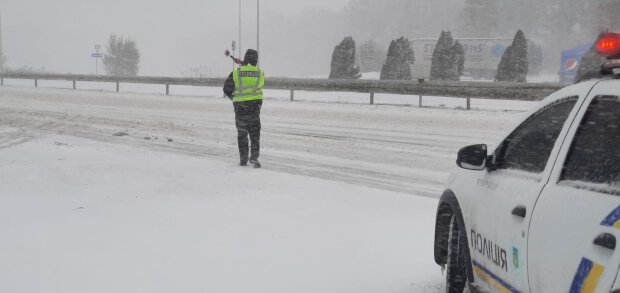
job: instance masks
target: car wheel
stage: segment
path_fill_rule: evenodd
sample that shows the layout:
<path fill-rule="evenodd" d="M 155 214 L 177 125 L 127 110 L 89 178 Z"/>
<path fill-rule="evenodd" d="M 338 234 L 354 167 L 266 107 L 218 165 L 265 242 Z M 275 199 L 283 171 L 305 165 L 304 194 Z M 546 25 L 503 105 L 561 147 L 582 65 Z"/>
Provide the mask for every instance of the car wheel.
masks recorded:
<path fill-rule="evenodd" d="M 466 258 L 465 257 L 466 249 L 465 244 L 466 242 L 456 219 L 456 215 L 453 215 L 450 222 L 448 245 L 448 251 L 446 267 L 446 293 L 461 293 L 463 292 L 467 282 L 467 271 L 465 262 Z"/>

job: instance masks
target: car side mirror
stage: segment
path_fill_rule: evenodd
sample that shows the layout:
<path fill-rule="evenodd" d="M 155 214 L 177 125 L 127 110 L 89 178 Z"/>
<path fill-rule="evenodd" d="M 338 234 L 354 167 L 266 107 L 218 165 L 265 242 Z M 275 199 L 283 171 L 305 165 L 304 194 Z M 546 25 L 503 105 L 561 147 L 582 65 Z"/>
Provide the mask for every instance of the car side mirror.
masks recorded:
<path fill-rule="evenodd" d="M 470 170 L 481 171 L 486 169 L 487 163 L 487 145 L 483 144 L 479 144 L 465 147 L 459 150 L 457 160 L 457 166 L 464 169 Z"/>

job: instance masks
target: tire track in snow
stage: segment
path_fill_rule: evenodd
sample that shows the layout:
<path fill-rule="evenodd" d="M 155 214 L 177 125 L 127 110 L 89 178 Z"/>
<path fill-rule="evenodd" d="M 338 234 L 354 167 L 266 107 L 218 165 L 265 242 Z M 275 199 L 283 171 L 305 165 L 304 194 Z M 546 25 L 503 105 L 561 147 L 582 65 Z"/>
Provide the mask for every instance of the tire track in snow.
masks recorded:
<path fill-rule="evenodd" d="M 304 176 L 308 176 L 394 191 L 434 197 L 439 196 L 448 171 L 454 163 L 455 149 L 468 143 L 479 142 L 477 136 L 483 136 L 484 131 L 468 134 L 453 127 L 444 129 L 442 124 L 416 123 L 417 117 L 408 118 L 414 127 L 404 127 L 387 112 L 384 124 L 377 125 L 372 119 L 344 117 L 339 113 L 331 113 L 329 107 L 324 111 L 299 115 L 298 110 L 303 105 L 280 102 L 272 108 L 266 107 L 263 112 L 262 161 L 267 169 Z M 162 151 L 214 157 L 236 164 L 238 157 L 233 115 L 229 104 L 218 100 L 184 99 L 176 101 L 174 97 L 153 97 L 146 95 L 129 95 L 121 99 L 119 95 L 100 93 L 95 95 L 112 98 L 102 100 L 87 96 L 83 97 L 70 91 L 53 90 L 42 99 L 40 90 L 12 89 L 8 92 L 0 91 L 0 125 L 9 125 L 20 130 L 0 139 L 0 148 L 22 143 L 41 135 L 56 134 L 75 136 L 95 140 L 148 148 Z M 126 131 L 130 136 L 117 137 L 113 134 Z"/>

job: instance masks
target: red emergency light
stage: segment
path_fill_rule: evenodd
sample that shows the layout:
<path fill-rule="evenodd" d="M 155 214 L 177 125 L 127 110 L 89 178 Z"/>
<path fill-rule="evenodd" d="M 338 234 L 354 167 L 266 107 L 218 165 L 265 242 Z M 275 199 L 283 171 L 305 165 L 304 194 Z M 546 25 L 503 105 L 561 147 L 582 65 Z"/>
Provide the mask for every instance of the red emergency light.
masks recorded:
<path fill-rule="evenodd" d="M 605 33 L 599 37 L 596 43 L 596 48 L 599 53 L 603 56 L 609 59 L 614 58 L 620 58 L 620 34 L 614 33 Z"/>

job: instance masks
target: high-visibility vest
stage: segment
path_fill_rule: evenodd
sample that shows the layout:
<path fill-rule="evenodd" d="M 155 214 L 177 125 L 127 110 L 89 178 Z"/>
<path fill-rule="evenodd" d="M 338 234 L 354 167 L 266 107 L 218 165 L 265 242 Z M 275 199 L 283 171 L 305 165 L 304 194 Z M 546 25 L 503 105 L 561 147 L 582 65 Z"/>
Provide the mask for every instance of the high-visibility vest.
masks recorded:
<path fill-rule="evenodd" d="M 233 93 L 233 102 L 239 102 L 257 100 L 263 100 L 263 93 L 262 89 L 264 85 L 264 73 L 255 66 L 249 65 L 245 65 L 240 68 L 236 68 L 233 72 L 233 77 L 235 85 L 235 89 Z"/>

